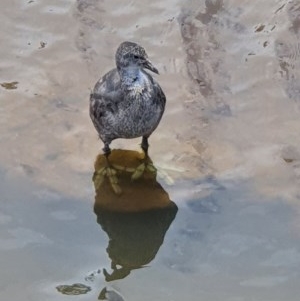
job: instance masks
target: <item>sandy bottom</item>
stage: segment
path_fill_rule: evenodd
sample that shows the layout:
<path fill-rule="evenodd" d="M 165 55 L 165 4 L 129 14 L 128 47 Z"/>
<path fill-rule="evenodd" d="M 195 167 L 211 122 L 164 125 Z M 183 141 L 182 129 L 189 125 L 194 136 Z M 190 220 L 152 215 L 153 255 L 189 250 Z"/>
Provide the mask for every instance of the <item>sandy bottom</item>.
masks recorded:
<path fill-rule="evenodd" d="M 300 5 L 298 1 L 219 0 L 183 1 L 59 0 L 2 0 L 0 15 L 0 86 L 0 225 L 0 293 L 6 300 L 96 300 L 98 296 L 111 300 L 179 300 L 266 301 L 298 300 L 300 268 L 299 205 L 300 195 Z M 94 163 L 102 147 L 88 115 L 89 94 L 98 78 L 113 67 L 115 49 L 124 40 L 135 41 L 144 46 L 161 75 L 156 77 L 167 96 L 167 108 L 161 123 L 150 139 L 150 155 L 157 169 L 157 183 L 173 206 L 141 216 L 105 214 L 97 211 L 93 180 Z M 140 139 L 113 141 L 112 148 L 139 150 Z M 75 283 L 83 286 L 67 287 Z"/>

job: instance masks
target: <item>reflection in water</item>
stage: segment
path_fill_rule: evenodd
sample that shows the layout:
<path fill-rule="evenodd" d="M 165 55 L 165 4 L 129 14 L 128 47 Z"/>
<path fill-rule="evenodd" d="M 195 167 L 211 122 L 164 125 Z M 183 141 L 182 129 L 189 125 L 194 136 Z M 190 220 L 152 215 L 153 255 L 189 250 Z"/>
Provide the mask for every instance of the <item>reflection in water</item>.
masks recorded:
<path fill-rule="evenodd" d="M 119 185 L 119 181 L 118 176 L 120 173 L 131 174 L 131 180 L 137 180 L 145 175 L 147 179 L 151 178 L 155 179 L 157 171 L 153 163 L 148 154 L 141 154 L 137 152 L 129 151 L 114 150 L 114 151 L 110 153 L 109 163 L 108 160 L 107 155 L 104 154 L 97 157 L 95 171 L 93 176 L 93 180 L 96 190 L 100 187 L 104 180 L 104 179 L 108 180 L 111 187 L 115 194 L 121 194 L 122 190 Z"/>
<path fill-rule="evenodd" d="M 163 242 L 165 234 L 176 215 L 177 211 L 177 207 L 172 201 L 169 207 L 160 209 L 156 209 L 144 212 L 135 212 L 131 213 L 117 212 L 112 212 L 94 209 L 97 216 L 97 221 L 109 237 L 109 243 L 107 248 L 107 252 L 111 260 L 111 266 L 112 272 L 110 273 L 103 269 L 106 281 L 111 281 L 125 278 L 132 270 L 142 268 L 153 260 Z"/>
<path fill-rule="evenodd" d="M 138 179 L 133 181 L 131 177 L 132 173 L 132 170 L 139 166 L 143 158 L 139 152 L 127 150 L 112 150 L 110 157 L 110 163 L 118 170 L 116 177 L 122 193 L 117 195 L 112 187 L 110 179 L 107 177 L 102 178 L 100 182 L 97 176 L 98 171 L 103 169 L 106 165 L 106 160 L 104 155 L 98 155 L 95 164 L 95 173 L 93 179 L 96 191 L 95 202 L 95 207 L 114 212 L 138 212 L 160 208 L 165 208 L 171 205 L 171 202 L 168 194 L 156 180 L 156 171 L 155 173 L 148 171 L 144 172 L 142 176 Z M 152 162 L 150 158 L 148 159 Z"/>
<path fill-rule="evenodd" d="M 167 231 L 176 216 L 178 208 L 175 203 L 170 200 L 168 194 L 156 180 L 156 175 L 149 171 L 144 173 L 142 177 L 133 181 L 131 177 L 133 169 L 140 164 L 141 157 L 139 153 L 135 151 L 123 150 L 113 150 L 111 154 L 110 161 L 114 166 L 118 166 L 118 174 L 117 172 L 118 183 L 122 190 L 122 194 L 116 194 L 112 188 L 110 180 L 106 177 L 100 182 L 95 181 L 95 174 L 93 177 L 96 195 L 95 196 L 94 211 L 97 216 L 97 222 L 107 234 L 109 238 L 108 246 L 106 250 L 111 262 L 111 272 L 104 268 L 97 270 L 85 277 L 85 281 L 92 282 L 102 271 L 106 282 L 122 279 L 129 275 L 132 270 L 139 269 L 150 263 L 155 257 L 164 240 Z M 92 288 L 84 284 L 78 283 L 71 285 L 62 284 L 56 287 L 57 291 L 66 295 L 80 295 L 88 293 Z M 104 286 L 99 295 L 98 300 L 123 300 L 120 294 L 116 291 Z M 99 155 L 96 160 L 95 165 L 95 173 L 105 165 L 106 161 L 104 155 Z"/>
<path fill-rule="evenodd" d="M 107 250 L 108 255 L 111 261 L 111 271 L 103 270 L 103 274 L 107 282 L 124 278 L 130 274 L 132 270 L 141 268 L 150 263 L 155 257 L 159 249 L 162 244 L 167 230 L 174 219 L 178 209 L 174 202 L 171 201 L 168 194 L 156 180 L 156 175 L 145 173 L 138 181 L 131 181 L 131 173 L 126 169 L 135 167 L 140 164 L 139 153 L 134 151 L 122 150 L 114 150 L 111 155 L 112 164 L 124 167 L 119 169 L 118 180 L 122 190 L 122 195 L 116 195 L 111 188 L 111 184 L 108 179 L 104 179 L 99 185 L 95 185 L 96 194 L 95 199 L 94 210 L 97 216 L 97 221 L 108 235 L 109 239 Z M 95 165 L 95 172 L 101 168 L 105 162 L 102 155 L 98 155 Z M 99 298 L 103 299 L 107 291 L 106 286 L 101 292 Z"/>

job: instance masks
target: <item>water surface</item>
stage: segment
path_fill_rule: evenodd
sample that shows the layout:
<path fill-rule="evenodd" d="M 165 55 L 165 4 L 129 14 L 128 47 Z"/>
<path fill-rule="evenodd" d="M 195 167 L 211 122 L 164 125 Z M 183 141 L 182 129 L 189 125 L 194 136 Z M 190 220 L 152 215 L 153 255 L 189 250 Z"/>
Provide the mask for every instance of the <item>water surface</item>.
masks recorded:
<path fill-rule="evenodd" d="M 110 300 L 223 300 L 237 301 L 298 300 L 300 265 L 299 211 L 300 191 L 299 51 L 300 9 L 299 1 L 239 1 L 235 0 L 195 1 L 122 1 L 68 0 L 44 1 L 4 0 L 0 14 L 1 31 L 0 94 L 0 222 L 2 226 L 0 232 L 0 296 L 10 300 L 94 300 L 106 298 Z M 153 211 L 145 215 L 112 215 L 97 211 L 93 181 L 94 163 L 102 147 L 88 115 L 88 96 L 95 82 L 114 65 L 114 51 L 122 40 L 137 41 L 145 47 L 152 61 L 162 74 L 156 77 L 166 93 L 168 102 L 164 118 L 150 140 L 150 155 L 159 172 L 156 180 L 172 205 L 169 210 Z M 138 150 L 140 140 L 114 140 L 112 148 Z M 72 295 L 65 295 L 67 288 Z"/>

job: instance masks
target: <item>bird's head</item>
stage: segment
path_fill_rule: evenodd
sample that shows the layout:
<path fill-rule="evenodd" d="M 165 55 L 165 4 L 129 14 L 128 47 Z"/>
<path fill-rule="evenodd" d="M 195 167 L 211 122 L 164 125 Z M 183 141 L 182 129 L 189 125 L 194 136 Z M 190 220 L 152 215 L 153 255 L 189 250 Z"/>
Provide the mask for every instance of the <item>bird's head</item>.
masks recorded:
<path fill-rule="evenodd" d="M 126 42 L 121 43 L 116 52 L 115 58 L 116 60 L 116 64 L 118 69 L 133 66 L 137 66 L 139 67 L 148 69 L 153 72 L 157 74 L 159 74 L 158 70 L 153 66 L 151 62 L 148 58 L 148 56 L 144 48 L 139 45 L 135 43 L 126 41 Z"/>

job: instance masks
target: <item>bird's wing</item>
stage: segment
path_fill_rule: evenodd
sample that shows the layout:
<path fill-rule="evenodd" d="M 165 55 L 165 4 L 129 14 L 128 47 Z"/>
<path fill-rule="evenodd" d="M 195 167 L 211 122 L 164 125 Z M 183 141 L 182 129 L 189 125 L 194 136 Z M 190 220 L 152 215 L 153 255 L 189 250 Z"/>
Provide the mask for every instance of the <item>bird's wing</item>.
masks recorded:
<path fill-rule="evenodd" d="M 160 105 L 163 110 L 164 110 L 166 102 L 166 97 L 162 89 L 158 83 L 153 79 L 153 83 L 154 95 L 155 95 L 154 100 L 155 101 Z"/>
<path fill-rule="evenodd" d="M 120 82 L 119 75 L 116 69 L 113 69 L 101 78 L 96 84 L 93 91 L 90 96 L 90 116 L 98 132 L 100 132 L 103 125 L 102 125 L 108 113 L 114 114 L 118 109 L 118 103 L 122 101 L 123 97 L 122 91 L 120 87 Z"/>

